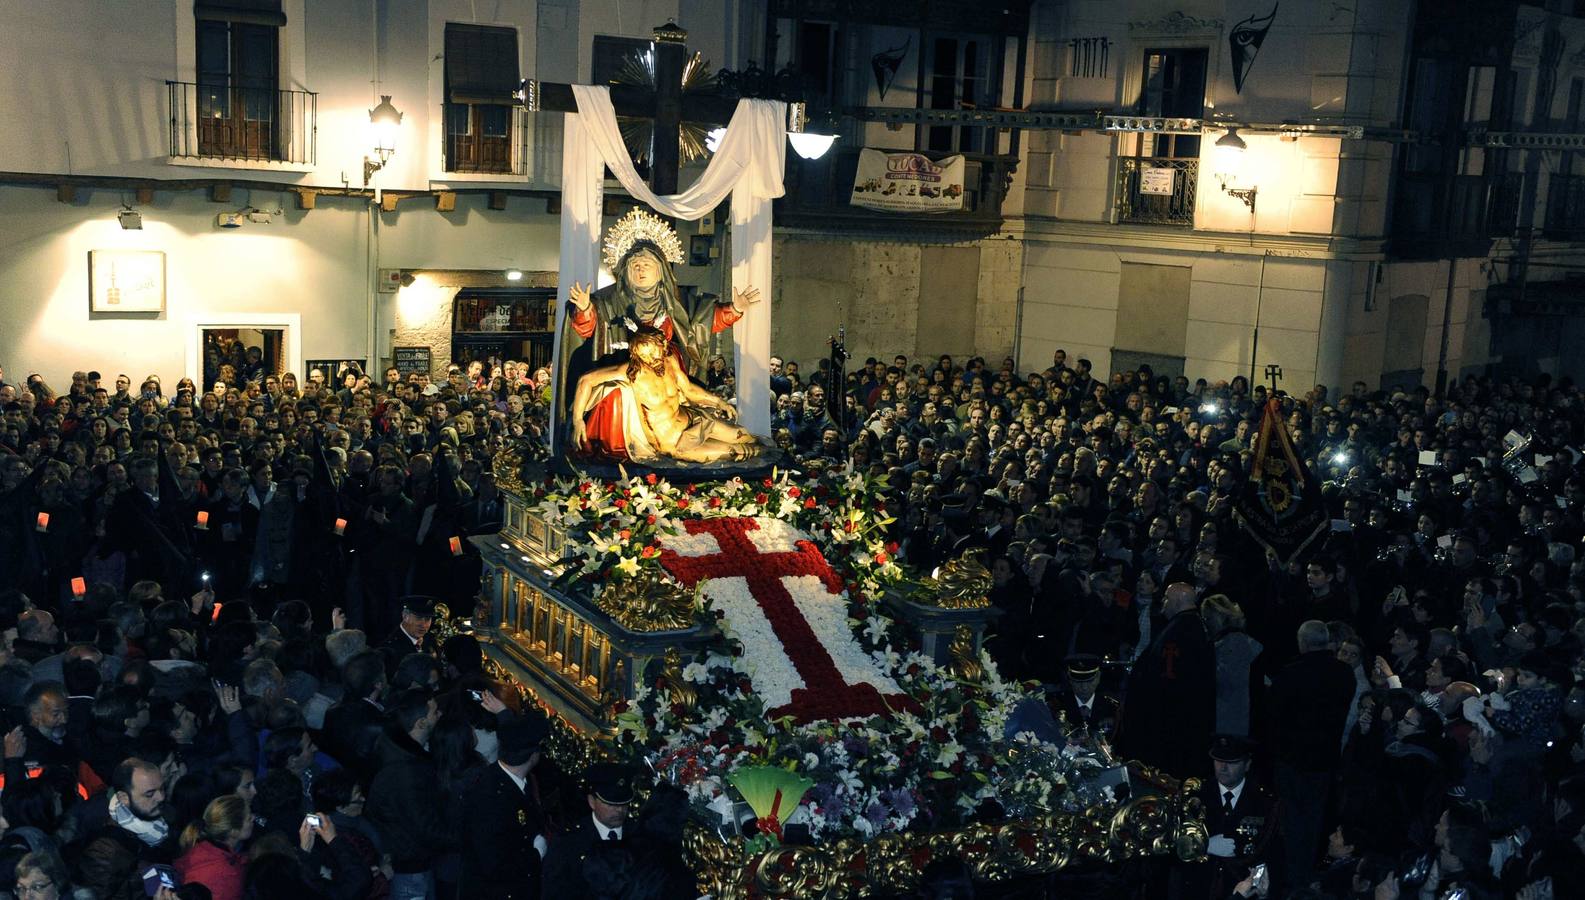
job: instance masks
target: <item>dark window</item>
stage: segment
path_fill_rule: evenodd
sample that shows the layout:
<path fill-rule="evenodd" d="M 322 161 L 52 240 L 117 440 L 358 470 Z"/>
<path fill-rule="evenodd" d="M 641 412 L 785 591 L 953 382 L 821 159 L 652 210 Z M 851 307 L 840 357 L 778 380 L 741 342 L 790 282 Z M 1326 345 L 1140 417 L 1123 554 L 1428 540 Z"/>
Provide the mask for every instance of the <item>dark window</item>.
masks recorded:
<path fill-rule="evenodd" d="M 833 69 L 833 47 L 834 29 L 831 24 L 819 22 L 800 22 L 798 26 L 797 69 L 803 79 L 804 95 L 806 100 L 819 105 L 829 105 L 835 81 Z"/>
<path fill-rule="evenodd" d="M 1453 61 L 1434 57 L 1422 57 L 1414 60 L 1407 107 L 1405 129 L 1438 134 L 1448 127 L 1455 94 L 1453 79 L 1458 70 Z M 1432 143 L 1409 143 L 1404 145 L 1404 166 L 1407 173 L 1429 173 L 1441 171 L 1446 151 L 1439 145 Z"/>
<path fill-rule="evenodd" d="M 277 2 L 238 3 L 197 6 L 197 68 L 198 134 L 200 155 L 265 160 L 279 157 L 278 23 L 285 23 Z"/>
<path fill-rule="evenodd" d="M 605 35 L 596 35 L 593 42 L 591 75 L 593 84 L 609 84 L 614 82 L 633 83 L 643 69 L 652 70 L 653 41 L 648 39 Z"/>
<path fill-rule="evenodd" d="M 928 93 L 923 106 L 932 109 L 970 109 L 995 106 L 997 82 L 991 75 L 1000 70 L 994 59 L 994 41 L 986 36 L 955 35 L 936 37 L 926 43 L 929 53 L 926 63 L 925 89 Z M 990 143 L 995 133 L 979 127 L 933 127 L 924 130 L 924 150 L 944 152 L 990 153 L 995 149 Z"/>
<path fill-rule="evenodd" d="M 1146 50 L 1140 96 L 1136 109 L 1143 116 L 1174 118 L 1202 118 L 1204 105 L 1208 52 L 1205 48 L 1168 48 Z M 1177 159 L 1198 158 L 1201 138 L 1197 135 L 1160 135 L 1145 133 L 1140 135 L 1139 156 Z"/>
<path fill-rule="evenodd" d="M 458 172 L 504 173 L 513 171 L 511 125 L 515 91 L 519 81 L 517 34 L 515 29 L 447 23 L 445 38 L 445 171 Z"/>

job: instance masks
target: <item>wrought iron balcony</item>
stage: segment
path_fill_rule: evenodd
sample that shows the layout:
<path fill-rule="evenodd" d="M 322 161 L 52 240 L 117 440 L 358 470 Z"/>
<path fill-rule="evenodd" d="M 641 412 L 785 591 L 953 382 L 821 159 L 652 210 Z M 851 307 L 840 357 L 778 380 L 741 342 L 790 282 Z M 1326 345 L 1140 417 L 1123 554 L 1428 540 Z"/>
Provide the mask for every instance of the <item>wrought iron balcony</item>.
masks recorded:
<path fill-rule="evenodd" d="M 1147 157 L 1120 157 L 1115 192 L 1119 224 L 1147 224 L 1193 226 L 1198 176 L 1199 160 L 1191 158 Z"/>
<path fill-rule="evenodd" d="M 243 162 L 276 162 L 305 165 L 316 164 L 317 136 L 317 94 L 312 92 L 168 81 L 169 128 L 168 133 L 169 156 L 175 159 L 202 159 Z"/>
<path fill-rule="evenodd" d="M 1550 176 L 1545 216 L 1544 235 L 1547 239 L 1570 241 L 1585 240 L 1585 175 L 1571 174 L 1554 174 Z"/>
<path fill-rule="evenodd" d="M 1391 229 L 1392 252 L 1400 257 L 1418 259 L 1484 256 L 1489 250 L 1494 226 L 1491 210 L 1493 199 L 1504 184 L 1502 180 L 1482 175 L 1463 175 L 1445 176 L 1439 173 L 1406 173 L 1400 173 L 1396 184 Z"/>
<path fill-rule="evenodd" d="M 445 172 L 468 175 L 499 175 L 531 178 L 540 182 L 551 182 L 559 175 L 562 115 L 536 115 L 520 106 L 447 103 L 443 153 Z"/>
<path fill-rule="evenodd" d="M 994 233 L 1003 223 L 1002 206 L 1017 166 L 1018 157 L 965 153 L 963 209 L 949 212 L 902 213 L 872 210 L 850 204 L 861 148 L 840 146 L 817 160 L 804 160 L 789 152 L 785 196 L 775 202 L 777 224 L 819 229 L 842 227 L 884 227 L 890 223 L 912 230 L 943 231 L 983 234 Z M 955 154 L 926 152 L 925 156 L 938 160 Z"/>

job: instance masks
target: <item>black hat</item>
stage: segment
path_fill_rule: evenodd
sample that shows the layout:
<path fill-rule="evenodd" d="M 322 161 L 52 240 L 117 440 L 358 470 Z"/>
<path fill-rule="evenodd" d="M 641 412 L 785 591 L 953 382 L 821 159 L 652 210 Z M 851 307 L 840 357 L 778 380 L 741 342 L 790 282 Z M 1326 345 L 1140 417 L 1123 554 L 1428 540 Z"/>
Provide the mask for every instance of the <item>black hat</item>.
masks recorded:
<path fill-rule="evenodd" d="M 436 597 L 425 595 L 407 595 L 402 598 L 402 609 L 407 612 L 419 617 L 433 618 L 435 614 Z"/>
<path fill-rule="evenodd" d="M 1086 680 L 1098 676 L 1100 668 L 1100 658 L 1090 654 L 1077 654 L 1068 657 L 1066 661 L 1068 677 L 1072 680 Z"/>
<path fill-rule="evenodd" d="M 626 805 L 633 802 L 634 796 L 632 781 L 633 775 L 626 767 L 610 763 L 597 763 L 588 768 L 587 777 L 590 793 L 602 802 L 612 805 Z"/>
<path fill-rule="evenodd" d="M 1241 735 L 1219 734 L 1212 737 L 1210 755 L 1213 760 L 1224 762 L 1242 762 L 1250 759 L 1254 746 L 1252 741 Z"/>
<path fill-rule="evenodd" d="M 538 710 L 528 710 L 525 714 L 508 718 L 497 727 L 500 760 L 509 765 L 520 765 L 528 761 L 532 754 L 540 750 L 550 731 L 547 717 Z"/>

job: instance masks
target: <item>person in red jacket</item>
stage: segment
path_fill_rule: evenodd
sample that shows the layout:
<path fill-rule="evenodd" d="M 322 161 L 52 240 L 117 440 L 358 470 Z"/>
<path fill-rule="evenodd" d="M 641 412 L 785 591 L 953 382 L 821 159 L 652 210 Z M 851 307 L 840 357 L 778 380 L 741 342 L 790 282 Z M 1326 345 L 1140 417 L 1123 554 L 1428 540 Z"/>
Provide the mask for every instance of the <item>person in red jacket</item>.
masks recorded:
<path fill-rule="evenodd" d="M 184 853 L 175 860 L 174 866 L 183 883 L 194 882 L 206 886 L 215 900 L 240 900 L 243 894 L 244 876 L 247 860 L 240 847 L 252 836 L 254 823 L 246 801 L 234 794 L 226 794 L 211 801 L 205 809 L 202 819 L 189 825 L 180 838 Z"/>

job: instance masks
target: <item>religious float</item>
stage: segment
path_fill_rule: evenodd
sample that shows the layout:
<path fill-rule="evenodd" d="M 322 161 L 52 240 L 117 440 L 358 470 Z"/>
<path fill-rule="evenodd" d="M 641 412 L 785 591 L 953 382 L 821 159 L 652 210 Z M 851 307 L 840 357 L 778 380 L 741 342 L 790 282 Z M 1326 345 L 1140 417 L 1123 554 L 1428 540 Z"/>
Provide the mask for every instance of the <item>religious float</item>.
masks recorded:
<path fill-rule="evenodd" d="M 1193 787 L 1114 761 L 1105 742 L 1052 723 L 1037 686 L 1005 682 L 979 644 L 993 612 L 986 599 L 989 574 L 970 557 L 923 578 L 902 569 L 882 536 L 888 520 L 877 482 L 842 470 L 804 475 L 778 469 L 722 481 L 675 483 L 653 472 L 609 479 L 544 475 L 531 482 L 502 467 L 510 513 L 499 535 L 473 539 L 485 561 L 484 589 L 474 627 L 488 647 L 493 669 L 555 715 L 551 756 L 574 772 L 596 757 L 624 760 L 687 791 L 693 809 L 686 847 L 702 889 L 717 897 L 864 897 L 877 888 L 907 890 L 933 858 L 960 856 L 980 877 L 996 880 L 1151 855 L 1196 858 L 1206 840 Z"/>
<path fill-rule="evenodd" d="M 680 241 L 664 221 L 640 209 L 625 216 L 599 242 L 601 174 L 606 165 L 633 197 L 674 217 L 699 218 L 732 193 L 733 284 L 770 284 L 769 200 L 781 193 L 784 104 L 743 99 L 714 159 L 694 187 L 676 196 L 656 196 L 632 170 L 605 88 L 572 85 L 563 159 L 562 284 L 551 448 L 523 442 L 498 455 L 493 466 L 508 509 L 500 533 L 470 538 L 483 560 L 482 592 L 471 626 L 486 646 L 492 671 L 552 714 L 551 758 L 574 774 L 599 757 L 623 761 L 686 793 L 690 807 L 684 846 L 701 891 L 717 898 L 844 898 L 910 890 L 933 860 L 960 858 L 980 878 L 994 881 L 1152 856 L 1198 859 L 1206 839 L 1193 781 L 1181 784 L 1114 759 L 1106 742 L 1053 720 L 1038 687 L 1003 680 L 981 645 L 991 620 L 989 573 L 971 556 L 922 574 L 904 569 L 888 541 L 887 485 L 836 465 L 800 471 L 753 437 L 768 433 L 769 312 L 749 287 L 705 309 L 679 305 L 670 267 L 682 261 Z M 737 349 L 737 407 L 698 387 L 702 342 L 730 327 Z M 593 291 L 598 260 L 599 247 L 610 284 Z"/>

